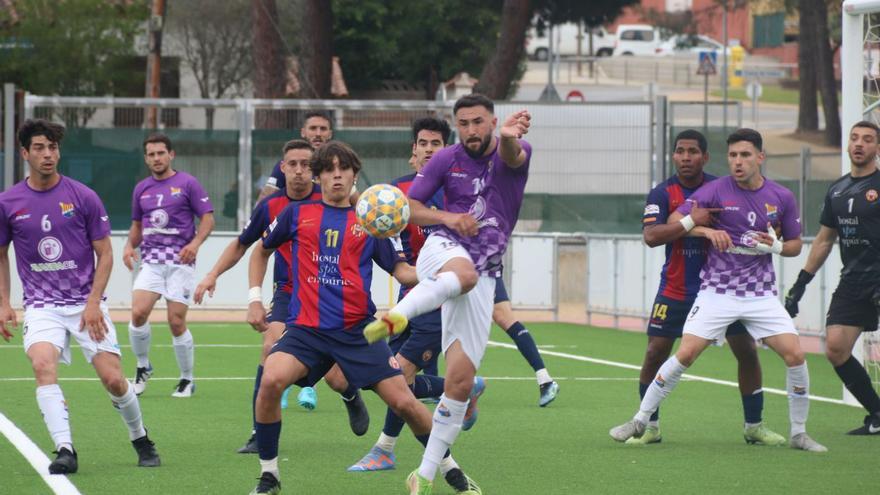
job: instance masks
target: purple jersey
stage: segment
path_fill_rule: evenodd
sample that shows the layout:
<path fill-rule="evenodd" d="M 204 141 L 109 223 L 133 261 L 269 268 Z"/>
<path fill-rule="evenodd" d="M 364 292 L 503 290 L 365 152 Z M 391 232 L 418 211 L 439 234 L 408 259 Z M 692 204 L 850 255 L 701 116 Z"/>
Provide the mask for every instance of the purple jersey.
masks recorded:
<path fill-rule="evenodd" d="M 484 276 L 501 277 L 502 259 L 511 233 L 516 223 L 522 202 L 532 151 L 527 141 L 519 140 L 526 155 L 526 161 L 518 168 L 509 167 L 500 157 L 498 146 L 487 156 L 474 159 L 467 154 L 461 143 L 439 150 L 415 178 L 409 191 L 408 196 L 423 203 L 428 202 L 439 189 L 444 188 L 446 210 L 455 213 L 469 213 L 478 221 L 479 233 L 472 237 L 463 237 L 444 226 L 437 229 L 436 234 L 460 243 L 469 253 L 478 272 Z"/>
<path fill-rule="evenodd" d="M 730 175 L 704 185 L 692 195 L 677 211 L 685 215 L 689 214 L 694 204 L 702 207 L 724 209 L 717 216 L 714 228 L 728 232 L 734 246 L 723 253 L 711 248 L 708 258 L 701 272 L 701 290 L 712 289 L 715 293 L 741 296 L 764 296 L 777 294 L 775 273 L 771 255 L 761 253 L 753 248 L 757 243 L 754 237 L 761 232 L 766 233 L 768 222 L 781 239 L 788 240 L 799 238 L 801 233 L 800 216 L 794 196 L 789 190 L 775 182 L 765 178 L 763 186 L 759 190 L 751 191 L 739 187 Z"/>
<path fill-rule="evenodd" d="M 60 182 L 48 191 L 31 190 L 25 179 L 0 195 L 0 245 L 7 246 L 14 241 L 18 274 L 22 282 L 25 307 L 35 308 L 83 305 L 91 292 L 95 269 L 95 257 L 92 242 L 110 236 L 110 223 L 106 210 L 95 192 L 75 180 L 62 176 Z"/>
<path fill-rule="evenodd" d="M 145 263 L 160 264 L 179 264 L 179 251 L 195 237 L 195 226 L 194 217 L 201 217 L 207 213 L 213 212 L 213 207 L 208 195 L 196 178 L 184 172 L 178 171 L 172 176 L 162 180 L 157 180 L 151 176 L 138 183 L 134 189 L 132 203 L 132 220 L 142 222 L 143 240 L 140 247 L 142 258 Z"/>

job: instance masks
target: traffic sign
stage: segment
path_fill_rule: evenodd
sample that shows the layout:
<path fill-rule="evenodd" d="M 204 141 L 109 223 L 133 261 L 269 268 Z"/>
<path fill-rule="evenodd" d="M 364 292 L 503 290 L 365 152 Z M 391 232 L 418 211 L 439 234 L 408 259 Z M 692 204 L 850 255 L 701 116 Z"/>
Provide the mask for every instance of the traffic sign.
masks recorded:
<path fill-rule="evenodd" d="M 746 94 L 750 99 L 755 100 L 759 99 L 762 95 L 762 86 L 758 81 L 752 81 L 747 84 L 746 89 Z"/>
<path fill-rule="evenodd" d="M 717 53 L 713 51 L 714 52 L 699 52 L 699 64 L 697 72 L 697 75 L 703 75 L 705 76 L 717 74 L 716 66 L 717 68 Z"/>

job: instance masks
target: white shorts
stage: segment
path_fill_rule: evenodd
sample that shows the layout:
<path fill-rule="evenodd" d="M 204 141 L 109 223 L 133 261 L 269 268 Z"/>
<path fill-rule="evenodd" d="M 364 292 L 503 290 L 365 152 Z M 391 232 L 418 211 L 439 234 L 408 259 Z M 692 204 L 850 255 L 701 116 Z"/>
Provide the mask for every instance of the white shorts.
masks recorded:
<path fill-rule="evenodd" d="M 24 348 L 26 352 L 33 344 L 41 342 L 47 342 L 56 346 L 61 353 L 60 361 L 66 364 L 71 364 L 70 341 L 72 336 L 78 343 L 87 362 L 91 363 L 93 357 L 100 352 L 107 352 L 121 356 L 117 340 L 115 327 L 105 306 L 101 305 L 101 311 L 108 331 L 103 340 L 99 342 L 95 342 L 86 330 L 80 330 L 81 318 L 85 305 L 76 306 L 41 308 L 26 308 L 24 316 L 23 335 Z"/>
<path fill-rule="evenodd" d="M 441 307 L 442 331 L 442 349 L 444 353 L 454 341 L 459 340 L 464 351 L 478 370 L 487 345 L 492 321 L 496 278 L 480 275 L 476 286 L 467 293 L 446 301 Z M 420 281 L 433 276 L 451 259 L 458 258 L 472 259 L 467 251 L 458 243 L 436 235 L 430 235 L 420 251 L 416 267 L 418 277 Z"/>
<path fill-rule="evenodd" d="M 133 285 L 133 290 L 143 290 L 157 293 L 167 300 L 184 304 L 190 306 L 195 286 L 195 266 L 187 265 L 143 263 Z"/>
<path fill-rule="evenodd" d="M 793 321 L 775 295 L 742 297 L 726 294 L 718 294 L 710 290 L 700 290 L 684 323 L 683 333 L 691 334 L 708 340 L 720 340 L 724 338 L 728 326 L 738 320 L 742 322 L 753 339 L 762 339 L 782 334 L 798 334 Z"/>

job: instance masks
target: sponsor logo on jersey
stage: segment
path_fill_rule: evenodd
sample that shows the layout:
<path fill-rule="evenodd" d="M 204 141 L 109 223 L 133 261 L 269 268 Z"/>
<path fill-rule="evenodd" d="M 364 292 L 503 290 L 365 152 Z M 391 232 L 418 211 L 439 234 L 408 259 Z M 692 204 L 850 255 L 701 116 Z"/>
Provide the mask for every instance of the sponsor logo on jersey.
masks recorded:
<path fill-rule="evenodd" d="M 15 212 L 14 215 L 14 221 L 18 221 L 27 219 L 31 216 L 26 209 L 22 209 L 20 210 Z"/>
<path fill-rule="evenodd" d="M 38 253 L 46 262 L 53 262 L 57 260 L 61 257 L 63 250 L 61 242 L 55 237 L 48 236 L 40 240 L 38 244 Z"/>
<path fill-rule="evenodd" d="M 644 214 L 645 216 L 650 215 L 657 215 L 661 212 L 660 211 L 659 205 L 655 204 L 647 204 L 644 210 Z"/>
<path fill-rule="evenodd" d="M 869 189 L 866 193 L 865 196 L 867 200 L 867 201 L 872 202 L 876 201 L 878 198 L 878 194 L 877 190 L 873 189 Z"/>
<path fill-rule="evenodd" d="M 167 212 L 163 209 L 157 209 L 150 212 L 149 219 L 152 227 L 161 229 L 168 225 L 169 217 Z"/>
<path fill-rule="evenodd" d="M 765 207 L 768 218 L 771 222 L 776 220 L 778 217 L 778 209 L 776 205 L 773 205 L 765 203 Z"/>
<path fill-rule="evenodd" d="M 175 187 L 171 186 L 173 187 L 170 187 L 171 196 L 174 197 L 180 197 L 182 193 L 182 192 L 181 188 Z"/>
<path fill-rule="evenodd" d="M 74 204 L 61 202 L 59 204 L 61 211 L 62 215 L 67 218 L 73 217 L 75 212 L 75 208 Z"/>
<path fill-rule="evenodd" d="M 210 199 L 209 198 L 207 195 L 206 197 L 200 198 L 200 201 L 205 202 L 206 202 Z"/>

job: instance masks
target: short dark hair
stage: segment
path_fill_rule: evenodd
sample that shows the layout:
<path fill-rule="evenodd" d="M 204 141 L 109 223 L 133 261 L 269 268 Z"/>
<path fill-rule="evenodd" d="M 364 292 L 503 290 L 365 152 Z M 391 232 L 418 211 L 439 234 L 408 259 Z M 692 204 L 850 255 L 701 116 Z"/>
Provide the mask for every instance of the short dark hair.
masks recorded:
<path fill-rule="evenodd" d="M 858 127 L 867 128 L 873 129 L 878 138 L 880 138 L 880 126 L 872 122 L 863 120 L 854 124 L 851 129 L 850 132 L 854 129 Z"/>
<path fill-rule="evenodd" d="M 761 134 L 756 130 L 748 128 L 740 128 L 729 135 L 727 139 L 727 144 L 730 145 L 739 142 L 744 141 L 752 143 L 759 152 L 763 150 L 763 140 Z"/>
<path fill-rule="evenodd" d="M 300 127 L 304 127 L 306 123 L 310 118 L 317 117 L 325 119 L 328 123 L 331 130 L 333 129 L 333 121 L 331 116 L 329 113 L 322 111 L 314 111 L 314 110 L 306 113 L 303 118 Z"/>
<path fill-rule="evenodd" d="M 441 134 L 444 144 L 448 143 L 451 132 L 450 126 L 445 120 L 433 117 L 424 117 L 414 121 L 412 125 L 413 142 L 415 143 L 418 139 L 418 135 L 420 131 L 425 130 L 438 132 Z"/>
<path fill-rule="evenodd" d="M 25 149 L 29 149 L 33 138 L 37 136 L 45 136 L 50 142 L 60 144 L 65 134 L 65 127 L 60 124 L 54 123 L 44 119 L 27 119 L 21 126 L 18 131 L 18 137 L 21 147 Z"/>
<path fill-rule="evenodd" d="M 351 147 L 344 142 L 332 140 L 326 143 L 315 151 L 310 161 L 310 166 L 314 176 L 318 176 L 322 171 L 331 170 L 333 167 L 333 157 L 337 158 L 342 169 L 353 169 L 356 175 L 361 169 L 361 160 Z"/>
<path fill-rule="evenodd" d="M 311 151 L 315 151 L 311 144 L 307 141 L 302 139 L 294 139 L 285 143 L 282 149 L 282 155 L 286 154 L 287 151 L 299 149 L 305 149 Z"/>
<path fill-rule="evenodd" d="M 172 143 L 170 139 L 167 135 L 160 133 L 153 133 L 148 136 L 144 139 L 143 144 L 144 153 L 146 153 L 146 148 L 147 144 L 156 143 L 160 143 L 165 144 L 167 152 L 173 151 Z"/>
<path fill-rule="evenodd" d="M 707 146 L 708 148 L 706 137 L 699 131 L 692 129 L 687 129 L 677 134 L 673 142 L 673 150 L 676 148 L 680 140 L 696 140 L 699 148 L 704 155 L 707 151 Z"/>
<path fill-rule="evenodd" d="M 494 113 L 494 104 L 492 100 L 482 94 L 472 93 L 473 94 L 466 95 L 460 98 L 455 102 L 453 110 L 453 115 L 457 114 L 458 110 L 462 108 L 466 108 L 478 106 L 484 106 L 490 113 Z"/>

